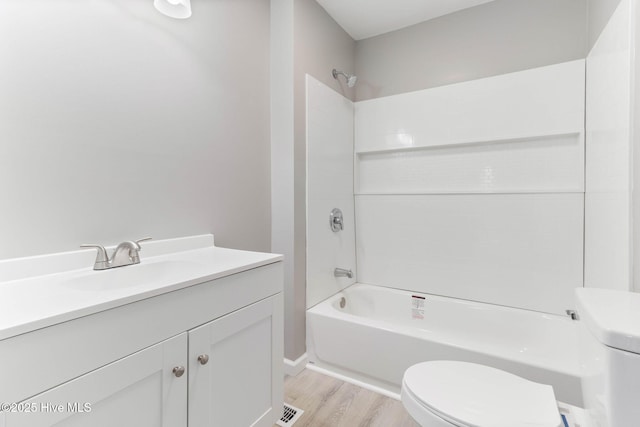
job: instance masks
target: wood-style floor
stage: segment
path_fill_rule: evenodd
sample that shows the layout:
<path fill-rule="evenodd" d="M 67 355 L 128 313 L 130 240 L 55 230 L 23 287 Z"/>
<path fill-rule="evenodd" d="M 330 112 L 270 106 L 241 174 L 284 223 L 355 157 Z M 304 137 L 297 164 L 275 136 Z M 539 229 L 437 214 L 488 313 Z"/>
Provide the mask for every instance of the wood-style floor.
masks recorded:
<path fill-rule="evenodd" d="M 304 411 L 302 417 L 295 422 L 294 427 L 419 427 L 406 411 L 401 402 L 362 388 L 310 370 L 306 369 L 294 377 L 286 377 L 285 382 L 285 402 Z"/>

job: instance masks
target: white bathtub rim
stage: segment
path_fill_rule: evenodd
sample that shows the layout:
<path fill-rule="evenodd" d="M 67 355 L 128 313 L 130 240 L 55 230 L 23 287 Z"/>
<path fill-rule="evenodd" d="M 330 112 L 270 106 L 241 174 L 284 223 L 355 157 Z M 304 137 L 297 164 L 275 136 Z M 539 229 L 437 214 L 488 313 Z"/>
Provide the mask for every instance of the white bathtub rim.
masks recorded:
<path fill-rule="evenodd" d="M 468 304 L 476 304 L 491 307 L 499 310 L 519 312 L 525 312 L 534 315 L 539 315 L 546 318 L 570 322 L 571 320 L 568 316 L 547 312 L 492 303 L 437 294 L 420 292 L 408 289 L 405 289 L 371 283 L 360 282 L 356 282 L 309 308 L 306 310 L 308 311 L 318 307 L 324 303 L 332 302 L 343 296 L 345 291 L 366 287 L 382 288 L 386 291 L 397 293 L 407 293 L 409 294 L 447 300 L 457 303 Z"/>

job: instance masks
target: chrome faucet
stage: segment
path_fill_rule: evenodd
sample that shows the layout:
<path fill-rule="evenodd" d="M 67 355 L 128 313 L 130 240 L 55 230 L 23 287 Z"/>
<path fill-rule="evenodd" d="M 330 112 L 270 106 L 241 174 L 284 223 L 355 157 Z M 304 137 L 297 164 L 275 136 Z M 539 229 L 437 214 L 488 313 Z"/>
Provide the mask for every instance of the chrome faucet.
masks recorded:
<path fill-rule="evenodd" d="M 119 244 L 114 251 L 111 258 L 109 258 L 106 250 L 103 245 L 89 244 L 84 244 L 79 247 L 84 248 L 93 248 L 97 249 L 97 254 L 93 269 L 96 270 L 102 270 L 140 263 L 139 252 L 142 249 L 139 244 L 141 242 L 151 240 L 151 237 L 147 237 L 136 241 L 126 241 Z"/>
<path fill-rule="evenodd" d="M 353 274 L 351 270 L 344 269 L 340 268 L 335 268 L 334 272 L 334 276 L 337 277 L 345 277 L 352 278 L 353 276 Z"/>

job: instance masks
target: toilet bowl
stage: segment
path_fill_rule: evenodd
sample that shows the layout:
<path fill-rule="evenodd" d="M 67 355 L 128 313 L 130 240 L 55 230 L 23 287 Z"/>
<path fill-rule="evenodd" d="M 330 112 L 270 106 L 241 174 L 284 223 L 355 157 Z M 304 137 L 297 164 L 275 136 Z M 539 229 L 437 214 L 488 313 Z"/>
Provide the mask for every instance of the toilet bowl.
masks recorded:
<path fill-rule="evenodd" d="M 555 396 L 551 386 L 533 382 L 512 374 L 490 367 L 472 363 L 445 360 L 424 362 L 411 366 L 404 374 L 401 392 L 402 403 L 413 418 L 423 427 L 561 427 L 565 425 L 559 412 Z"/>

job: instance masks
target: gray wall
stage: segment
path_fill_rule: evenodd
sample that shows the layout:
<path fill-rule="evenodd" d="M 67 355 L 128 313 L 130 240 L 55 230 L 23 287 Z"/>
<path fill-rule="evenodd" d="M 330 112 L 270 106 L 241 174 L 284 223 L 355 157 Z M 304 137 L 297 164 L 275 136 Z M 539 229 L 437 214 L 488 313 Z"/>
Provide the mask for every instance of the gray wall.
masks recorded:
<path fill-rule="evenodd" d="M 150 235 L 157 239 L 213 232 L 220 246 L 268 251 L 270 247 L 269 82 L 269 2 L 264 0 L 225 0 L 193 2 L 193 17 L 183 22 L 158 14 L 151 0 L 97 0 L 89 2 L 70 0 L 5 0 L 0 3 L 0 55 L 4 64 L 0 69 L 0 259 L 77 249 L 80 243 L 112 243 Z"/>
<path fill-rule="evenodd" d="M 343 80 L 337 81 L 331 75 L 331 69 L 336 68 L 352 73 L 355 67 L 355 41 L 313 0 L 294 0 L 294 113 L 294 209 L 295 213 L 294 224 L 294 293 L 294 307 L 287 307 L 286 310 L 294 310 L 294 322 L 293 341 L 291 336 L 286 337 L 285 356 L 293 361 L 305 352 L 306 273 L 306 117 L 305 74 L 309 74 L 351 99 L 354 97 L 353 89 L 347 89 Z"/>
<path fill-rule="evenodd" d="M 585 0 L 498 0 L 451 14 L 403 29 L 356 42 L 356 72 L 359 78 L 356 93 L 356 100 L 364 100 L 512 72 L 586 57 L 587 47 L 587 8 Z"/>

